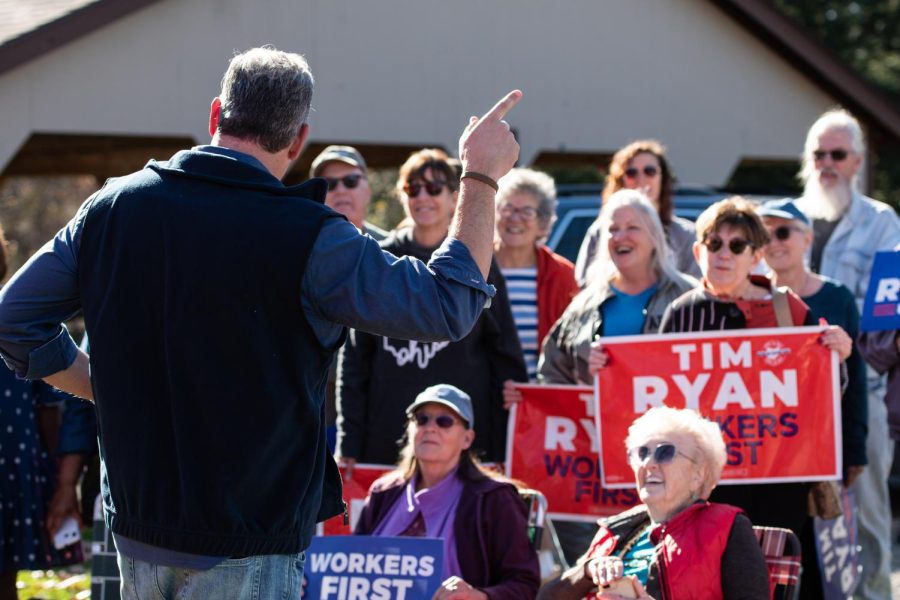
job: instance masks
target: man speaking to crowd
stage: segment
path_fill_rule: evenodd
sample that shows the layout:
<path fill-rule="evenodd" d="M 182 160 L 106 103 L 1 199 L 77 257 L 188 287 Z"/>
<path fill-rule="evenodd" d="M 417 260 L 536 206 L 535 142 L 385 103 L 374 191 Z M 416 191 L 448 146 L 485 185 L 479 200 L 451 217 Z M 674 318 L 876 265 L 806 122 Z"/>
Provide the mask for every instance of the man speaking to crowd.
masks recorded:
<path fill-rule="evenodd" d="M 179 152 L 166 162 L 151 161 L 143 170 L 108 182 L 82 206 L 74 218 L 17 273 L 0 295 L 0 352 L 21 377 L 40 379 L 97 403 L 103 468 L 102 491 L 107 520 L 118 548 L 124 598 L 148 597 L 161 584 L 163 596 L 185 598 L 298 597 L 304 557 L 316 522 L 342 512 L 340 478 L 326 447 L 322 407 L 327 369 L 349 326 L 385 336 L 425 340 L 458 340 L 469 331 L 494 290 L 484 282 L 491 259 L 495 184 L 516 162 L 519 148 L 502 117 L 520 100 L 521 91 L 511 92 L 480 119 L 472 116 L 460 139 L 459 152 L 464 171 L 456 217 L 449 236 L 428 265 L 394 258 L 323 203 L 327 185 L 321 178 L 288 188 L 280 182 L 308 139 L 313 78 L 302 56 L 258 47 L 232 58 L 209 114 L 210 144 Z M 61 323 L 82 309 L 91 342 L 91 358 L 78 350 Z"/>

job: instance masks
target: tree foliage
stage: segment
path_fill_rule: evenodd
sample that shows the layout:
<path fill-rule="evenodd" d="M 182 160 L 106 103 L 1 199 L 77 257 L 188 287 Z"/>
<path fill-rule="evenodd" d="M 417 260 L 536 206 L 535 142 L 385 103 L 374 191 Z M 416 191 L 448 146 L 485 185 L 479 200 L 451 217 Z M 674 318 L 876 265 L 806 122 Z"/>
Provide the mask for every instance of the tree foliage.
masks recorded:
<path fill-rule="evenodd" d="M 857 0 L 853 1 L 827 0 L 772 0 L 778 9 L 797 23 L 845 63 L 897 104 L 900 104 L 900 0 Z M 892 147 L 878 149 L 878 155 L 872 157 L 874 162 L 873 195 L 900 209 L 900 143 Z"/>

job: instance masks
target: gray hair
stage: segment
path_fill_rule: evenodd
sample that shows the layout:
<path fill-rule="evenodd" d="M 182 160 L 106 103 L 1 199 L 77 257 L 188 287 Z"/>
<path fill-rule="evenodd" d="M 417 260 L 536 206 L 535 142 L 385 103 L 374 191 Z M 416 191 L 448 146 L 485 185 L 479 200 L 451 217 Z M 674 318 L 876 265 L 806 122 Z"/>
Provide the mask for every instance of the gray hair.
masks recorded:
<path fill-rule="evenodd" d="M 716 422 L 708 420 L 692 409 L 677 409 L 665 406 L 651 408 L 636 419 L 629 428 L 625 443 L 627 449 L 641 445 L 651 438 L 671 433 L 679 433 L 687 435 L 693 440 L 701 454 L 697 463 L 704 465 L 707 471 L 700 493 L 701 498 L 706 499 L 716 486 L 727 460 L 726 448 L 720 427 Z"/>
<path fill-rule="evenodd" d="M 809 130 L 806 139 L 802 159 L 802 166 L 799 177 L 804 184 L 816 173 L 813 155 L 814 151 L 818 149 L 818 140 L 821 135 L 831 130 L 843 130 L 848 134 L 851 140 L 851 151 L 864 158 L 865 154 L 865 141 L 863 132 L 859 122 L 853 115 L 844 109 L 834 109 L 828 111 L 819 117 Z M 852 184 L 856 185 L 856 176 Z"/>
<path fill-rule="evenodd" d="M 556 208 L 557 204 L 556 187 L 553 178 L 545 173 L 525 168 L 514 168 L 498 181 L 499 190 L 496 196 L 497 207 L 514 193 L 528 193 L 538 201 L 538 223 L 542 230 L 549 231 L 556 219 Z"/>
<path fill-rule="evenodd" d="M 671 252 L 666 241 L 665 233 L 659 215 L 644 193 L 630 189 L 620 189 L 604 202 L 598 217 L 600 232 L 597 254 L 592 265 L 589 265 L 588 288 L 595 288 L 598 295 L 603 296 L 608 285 L 618 274 L 615 264 L 610 256 L 608 244 L 610 235 L 609 230 L 613 215 L 618 209 L 627 207 L 634 209 L 648 232 L 654 247 L 654 251 L 651 262 L 654 273 L 660 278 L 678 279 L 677 272 L 672 261 Z"/>
<path fill-rule="evenodd" d="M 305 59 L 301 55 L 279 51 L 269 45 L 252 49 L 237 55 L 232 59 L 222 79 L 220 92 L 221 112 L 217 130 L 223 134 L 254 142 L 272 154 L 288 147 L 308 118 L 314 85 L 313 76 Z"/>

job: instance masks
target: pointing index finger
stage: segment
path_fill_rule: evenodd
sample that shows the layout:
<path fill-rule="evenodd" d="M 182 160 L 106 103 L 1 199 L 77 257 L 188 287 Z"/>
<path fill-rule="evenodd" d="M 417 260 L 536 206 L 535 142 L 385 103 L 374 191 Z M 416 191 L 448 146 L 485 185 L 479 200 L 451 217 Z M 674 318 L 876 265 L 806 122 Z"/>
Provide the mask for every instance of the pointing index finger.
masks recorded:
<path fill-rule="evenodd" d="M 485 114 L 481 119 L 491 119 L 502 120 L 506 115 L 519 101 L 522 97 L 523 93 L 519 90 L 514 90 L 510 92 Z"/>

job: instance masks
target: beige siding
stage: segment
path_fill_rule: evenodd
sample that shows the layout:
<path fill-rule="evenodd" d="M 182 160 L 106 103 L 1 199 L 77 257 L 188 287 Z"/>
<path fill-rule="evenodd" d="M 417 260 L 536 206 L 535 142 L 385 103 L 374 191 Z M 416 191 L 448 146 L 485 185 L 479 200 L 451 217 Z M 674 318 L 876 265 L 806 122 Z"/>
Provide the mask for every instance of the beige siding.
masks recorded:
<path fill-rule="evenodd" d="M 485 111 L 498 96 L 515 86 L 527 94 L 508 120 L 520 133 L 526 165 L 543 149 L 606 153 L 637 137 L 654 136 L 666 143 L 682 181 L 716 184 L 723 182 L 742 156 L 792 158 L 799 153 L 807 126 L 835 101 L 705 0 L 304 0 L 171 0 L 155 4 L 0 76 L 0 166 L 5 165 L 31 132 L 189 136 L 205 142 L 208 107 L 232 51 L 266 43 L 307 55 L 318 83 L 311 122 L 313 140 L 407 144 L 440 144 L 452 149 L 468 115 Z"/>

